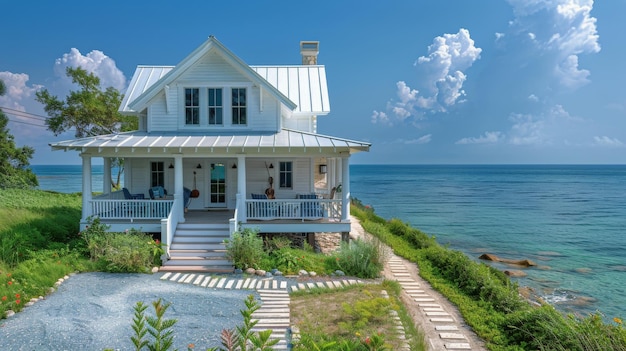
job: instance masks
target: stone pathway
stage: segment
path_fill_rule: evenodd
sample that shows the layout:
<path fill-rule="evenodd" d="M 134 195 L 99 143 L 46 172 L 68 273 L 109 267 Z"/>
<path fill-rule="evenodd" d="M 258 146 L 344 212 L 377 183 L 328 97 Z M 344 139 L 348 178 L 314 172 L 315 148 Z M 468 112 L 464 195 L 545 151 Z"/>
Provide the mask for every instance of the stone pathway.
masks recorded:
<path fill-rule="evenodd" d="M 429 321 L 438 335 L 439 340 L 430 339 L 429 341 L 434 350 L 472 350 L 472 347 L 468 339 L 461 330 L 458 322 L 432 295 L 423 290 L 421 284 L 414 279 L 408 269 L 404 260 L 394 254 L 390 253 L 387 265 L 393 277 L 386 277 L 397 281 L 402 287 L 405 293 L 409 295 L 412 301 L 412 304 L 417 305 L 425 320 Z"/>
<path fill-rule="evenodd" d="M 358 284 L 364 284 L 363 280 L 348 278 L 330 278 L 311 282 L 299 283 L 292 279 L 281 277 L 245 277 L 233 275 L 222 275 L 218 276 L 198 273 L 180 273 L 168 272 L 161 276 L 161 280 L 187 284 L 192 284 L 202 288 L 225 289 L 239 289 L 255 290 L 259 293 L 261 302 L 259 309 L 253 313 L 253 318 L 258 320 L 253 331 L 272 329 L 272 338 L 280 340 L 274 349 L 279 350 L 289 350 L 288 340 L 290 325 L 289 306 L 290 302 L 289 291 L 307 290 L 320 288 L 327 289 L 333 289 Z"/>

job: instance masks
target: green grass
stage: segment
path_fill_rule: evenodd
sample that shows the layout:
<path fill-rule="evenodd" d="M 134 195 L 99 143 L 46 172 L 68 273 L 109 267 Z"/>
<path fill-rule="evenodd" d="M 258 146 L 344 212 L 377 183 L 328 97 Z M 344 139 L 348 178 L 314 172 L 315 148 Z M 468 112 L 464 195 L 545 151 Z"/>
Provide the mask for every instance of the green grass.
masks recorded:
<path fill-rule="evenodd" d="M 518 294 L 517 285 L 512 283 L 504 274 L 484 264 L 473 261 L 460 252 L 437 245 L 435 239 L 413 228 L 397 219 L 385 220 L 375 214 L 372 208 L 362 206 L 357 199 L 351 208 L 352 214 L 359 218 L 364 229 L 391 247 L 396 254 L 418 264 L 420 271 L 420 275 L 458 307 L 465 320 L 486 343 L 491 350 L 626 350 L 626 330 L 622 325 L 621 319 L 615 318 L 613 324 L 604 324 L 599 314 L 593 314 L 585 318 L 562 315 L 551 306 L 545 305 L 540 308 L 532 306 Z"/>

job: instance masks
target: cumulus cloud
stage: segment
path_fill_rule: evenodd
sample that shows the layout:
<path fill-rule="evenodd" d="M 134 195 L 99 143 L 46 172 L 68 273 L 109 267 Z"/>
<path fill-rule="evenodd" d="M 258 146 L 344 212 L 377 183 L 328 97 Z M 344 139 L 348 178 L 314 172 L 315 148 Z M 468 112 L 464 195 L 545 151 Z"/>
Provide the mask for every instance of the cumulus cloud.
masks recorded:
<path fill-rule="evenodd" d="M 598 53 L 601 49 L 596 25 L 597 19 L 591 16 L 591 11 L 593 7 L 593 0 L 508 0 L 509 4 L 514 8 L 515 20 L 510 23 L 518 33 L 525 33 L 532 41 L 536 42 L 537 47 L 545 53 L 552 53 L 553 65 L 553 73 L 563 87 L 575 89 L 589 83 L 590 72 L 578 66 L 578 55 Z"/>
<path fill-rule="evenodd" d="M 428 112 L 445 112 L 453 105 L 464 102 L 463 98 L 466 94 L 462 87 L 467 79 L 465 71 L 471 67 L 475 61 L 479 59 L 482 49 L 475 46 L 474 40 L 472 39 L 468 30 L 461 28 L 457 34 L 444 34 L 433 39 L 433 43 L 428 48 L 428 54 L 417 59 L 414 64 L 420 72 L 420 90 L 411 87 L 404 81 L 397 81 L 396 86 L 398 100 L 389 102 L 388 109 L 396 121 L 404 121 L 410 118 L 420 119 Z M 371 120 L 376 123 L 381 120 L 374 110 L 376 117 Z"/>
<path fill-rule="evenodd" d="M 596 136 L 592 139 L 594 139 L 594 144 L 596 145 L 603 146 L 616 147 L 620 147 L 624 145 L 619 139 L 615 138 L 611 138 L 607 136 Z"/>
<path fill-rule="evenodd" d="M 7 89 L 4 96 L 0 96 L 0 105 L 6 107 L 21 111 L 25 111 L 24 103 L 29 99 L 32 99 L 36 91 L 43 87 L 40 85 L 28 85 L 29 75 L 22 73 L 14 73 L 6 71 L 0 73 L 0 78 L 5 84 Z"/>
<path fill-rule="evenodd" d="M 71 79 L 66 76 L 66 67 L 80 67 L 93 74 L 99 77 L 103 88 L 112 87 L 123 92 L 126 88 L 126 78 L 121 70 L 118 69 L 114 60 L 106 55 L 100 50 L 94 50 L 83 56 L 77 48 L 71 48 L 70 52 L 65 54 L 60 58 L 56 59 L 54 67 L 55 75 L 63 81 L 69 83 Z"/>
<path fill-rule="evenodd" d="M 389 118 L 385 112 L 373 111 L 373 113 L 371 117 L 371 122 L 374 124 L 378 123 L 385 124 L 390 124 Z"/>
<path fill-rule="evenodd" d="M 492 132 L 486 132 L 482 135 L 478 137 L 471 137 L 463 138 L 457 141 L 456 144 L 464 145 L 467 144 L 478 144 L 497 143 L 503 139 L 504 135 L 499 131 L 494 131 Z"/>
<path fill-rule="evenodd" d="M 535 94 L 531 94 L 528 96 L 528 100 L 534 102 L 538 102 L 539 100 L 539 99 Z"/>

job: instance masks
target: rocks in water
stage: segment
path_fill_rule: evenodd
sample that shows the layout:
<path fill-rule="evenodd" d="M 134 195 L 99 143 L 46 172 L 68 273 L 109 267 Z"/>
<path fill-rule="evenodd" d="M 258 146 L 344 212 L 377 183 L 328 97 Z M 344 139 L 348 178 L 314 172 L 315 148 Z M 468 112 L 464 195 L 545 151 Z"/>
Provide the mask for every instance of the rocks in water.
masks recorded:
<path fill-rule="evenodd" d="M 581 268 L 577 268 L 574 270 L 578 273 L 583 274 L 588 274 L 592 272 L 592 268 L 582 267 Z"/>
<path fill-rule="evenodd" d="M 520 270 L 505 270 L 504 272 L 507 276 L 512 277 L 524 277 L 528 274 Z"/>
<path fill-rule="evenodd" d="M 532 261 L 527 259 L 519 260 L 515 260 L 511 259 L 501 258 L 493 254 L 489 254 L 487 253 L 480 256 L 479 255 L 479 259 L 485 260 L 510 264 L 520 266 L 527 267 L 534 266 L 538 265 L 536 263 Z"/>

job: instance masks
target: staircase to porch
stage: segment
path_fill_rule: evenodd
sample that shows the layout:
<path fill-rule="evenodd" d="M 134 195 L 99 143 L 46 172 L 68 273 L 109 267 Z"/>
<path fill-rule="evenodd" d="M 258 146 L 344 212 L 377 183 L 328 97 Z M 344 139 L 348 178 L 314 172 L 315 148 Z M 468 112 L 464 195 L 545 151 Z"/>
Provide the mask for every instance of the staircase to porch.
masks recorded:
<path fill-rule="evenodd" d="M 229 238 L 229 227 L 228 223 L 199 223 L 179 223 L 175 233 L 173 239 L 170 249 L 170 258 L 160 269 L 160 271 L 171 272 L 199 272 L 222 273 L 232 273 L 234 268 L 231 262 L 227 259 L 224 240 Z"/>

